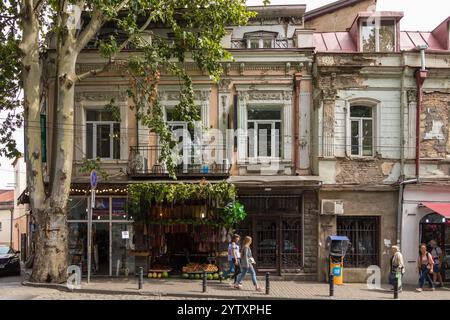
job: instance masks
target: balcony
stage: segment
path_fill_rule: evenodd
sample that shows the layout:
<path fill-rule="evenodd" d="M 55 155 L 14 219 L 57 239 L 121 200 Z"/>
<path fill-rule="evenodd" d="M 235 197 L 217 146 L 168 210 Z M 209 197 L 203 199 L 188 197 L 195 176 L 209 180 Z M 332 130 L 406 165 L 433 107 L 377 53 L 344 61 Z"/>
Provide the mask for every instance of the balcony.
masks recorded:
<path fill-rule="evenodd" d="M 292 38 L 285 39 L 281 39 L 277 38 L 272 41 L 271 47 L 266 47 L 262 46 L 259 48 L 269 49 L 273 48 L 278 49 L 282 49 L 293 48 L 294 46 L 294 42 Z M 231 49 L 249 49 L 247 39 L 231 39 Z"/>
<path fill-rule="evenodd" d="M 228 178 L 231 167 L 226 148 L 221 146 L 205 146 L 196 148 L 192 145 L 173 151 L 177 158 L 177 165 L 175 171 L 176 178 L 189 179 L 197 179 L 201 178 L 214 179 L 223 179 Z M 169 174 L 164 163 L 159 161 L 161 150 L 160 146 L 155 145 L 153 146 L 134 146 L 130 147 L 129 174 L 132 179 L 164 179 L 169 178 Z"/>

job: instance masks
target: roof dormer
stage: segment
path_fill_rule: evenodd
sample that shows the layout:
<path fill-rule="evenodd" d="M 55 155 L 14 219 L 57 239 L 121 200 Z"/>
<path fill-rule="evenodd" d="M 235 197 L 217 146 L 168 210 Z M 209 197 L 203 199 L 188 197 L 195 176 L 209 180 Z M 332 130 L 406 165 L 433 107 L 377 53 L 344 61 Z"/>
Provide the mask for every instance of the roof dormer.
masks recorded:
<path fill-rule="evenodd" d="M 399 47 L 400 32 L 399 31 L 399 21 L 403 16 L 403 12 L 360 12 L 353 23 L 350 29 L 350 33 L 352 37 L 357 45 L 357 51 L 362 52 L 398 52 L 400 48 Z"/>

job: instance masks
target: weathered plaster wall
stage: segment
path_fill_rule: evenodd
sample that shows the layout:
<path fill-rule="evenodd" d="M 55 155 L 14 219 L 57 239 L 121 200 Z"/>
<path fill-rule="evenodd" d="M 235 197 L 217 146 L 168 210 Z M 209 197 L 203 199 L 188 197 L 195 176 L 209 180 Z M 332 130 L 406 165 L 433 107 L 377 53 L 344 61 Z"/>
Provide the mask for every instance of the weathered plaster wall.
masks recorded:
<path fill-rule="evenodd" d="M 420 128 L 421 140 L 421 148 L 420 155 L 424 158 L 438 158 L 450 160 L 450 147 L 449 130 L 448 126 L 450 118 L 450 93 L 433 92 L 431 93 L 425 93 L 423 98 L 422 111 L 420 116 L 421 124 Z"/>
<path fill-rule="evenodd" d="M 322 190 L 320 193 L 320 199 L 340 199 L 344 201 L 344 216 L 376 216 L 380 217 L 379 233 L 379 255 L 380 259 L 379 264 L 381 268 L 382 282 L 386 282 L 389 271 L 390 247 L 384 244 L 390 243 L 392 244 L 396 243 L 396 218 L 398 195 L 398 191 L 326 191 Z M 319 266 L 319 280 L 324 281 L 326 277 L 326 271 L 327 265 L 326 260 L 327 254 L 325 248 L 326 238 L 330 235 L 336 235 L 336 222 L 337 216 L 327 216 L 319 215 L 319 253 L 320 257 Z M 365 282 L 368 276 L 366 268 L 344 268 L 344 282 Z"/>
<path fill-rule="evenodd" d="M 311 29 L 315 29 L 319 32 L 346 31 L 347 28 L 350 28 L 358 12 L 365 11 L 373 11 L 375 8 L 376 0 L 368 0 L 364 1 L 361 1 L 351 6 L 340 9 L 328 14 L 326 14 L 311 20 L 305 21 L 305 28 Z"/>

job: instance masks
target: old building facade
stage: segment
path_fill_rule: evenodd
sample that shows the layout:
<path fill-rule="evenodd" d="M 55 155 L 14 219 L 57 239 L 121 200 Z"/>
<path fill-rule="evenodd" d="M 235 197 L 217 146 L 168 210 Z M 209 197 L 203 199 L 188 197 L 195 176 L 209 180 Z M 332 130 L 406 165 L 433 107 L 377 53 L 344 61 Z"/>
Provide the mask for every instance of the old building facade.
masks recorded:
<path fill-rule="evenodd" d="M 214 83 L 189 60 L 183 65 L 192 77 L 201 124 L 209 130 L 199 134 L 208 141 L 213 135 L 218 143 L 201 147 L 202 156 L 196 153 L 192 142 L 195 131 L 178 137 L 183 161 L 177 168 L 178 181 L 196 183 L 203 178 L 213 183 L 226 180 L 236 185 L 240 202 L 244 204 L 249 217 L 236 229 L 240 234 L 252 236 L 258 271 L 272 273 L 295 279 L 324 281 L 328 274 L 325 240 L 330 235 L 347 235 L 351 241 L 351 247 L 345 260 L 344 282 L 365 281 L 368 267 L 374 265 L 381 267 L 384 282 L 388 277 L 391 245 L 400 243 L 407 259 L 407 279 L 416 279 L 413 263 L 417 246 L 422 239 L 420 228 L 428 228 L 421 219 L 432 210 L 421 203 L 449 201 L 444 184 L 448 179 L 448 160 L 449 56 L 449 21 L 444 22 L 432 32 L 408 32 L 401 29 L 402 12 L 375 12 L 376 1 L 344 0 L 307 13 L 304 5 L 249 7 L 259 14 L 245 27 L 230 26 L 222 44 L 235 58 L 223 63 L 225 72 L 218 83 Z M 91 205 L 86 195 L 89 189 L 89 173 L 81 170 L 86 160 L 100 158 L 100 166 L 108 175 L 108 180 L 100 179 L 93 211 L 94 247 L 97 274 L 110 275 L 123 274 L 117 262 L 125 257 L 132 271 L 138 266 L 134 239 L 141 236 L 133 224 L 133 218 L 127 212 L 127 185 L 149 182 L 173 183 L 158 158 L 160 148 L 157 138 L 136 119 L 131 100 L 126 93 L 129 83 L 114 67 L 101 75 L 86 79 L 76 86 L 74 161 L 69 220 L 69 252 L 71 261 L 76 264 L 86 259 L 87 213 Z M 175 78 L 163 74 L 158 92 L 167 122 L 173 130 L 189 131 L 186 123 L 175 120 L 172 111 L 179 98 L 179 87 Z M 93 44 L 82 52 L 77 63 L 77 72 L 87 72 L 104 64 Z M 114 119 L 103 109 L 113 99 L 120 108 L 120 120 Z M 50 86 L 44 113 L 51 124 L 53 91 Z M 426 80 L 421 84 L 422 53 L 415 48 L 425 45 Z M 416 157 L 416 117 L 420 120 L 420 156 Z M 446 222 L 441 219 L 437 228 L 442 228 L 442 245 L 446 246 Z M 417 176 L 419 184 L 405 183 Z M 52 127 L 47 125 L 47 137 L 52 135 Z M 124 51 L 119 56 L 125 58 L 132 52 Z M 168 33 L 163 29 L 153 29 L 160 34 Z M 47 155 L 51 154 L 52 145 L 47 146 Z M 419 109 L 417 102 L 418 97 L 423 97 Z M 420 174 L 415 171 L 419 162 Z M 428 199 L 427 192 L 436 198 Z"/>

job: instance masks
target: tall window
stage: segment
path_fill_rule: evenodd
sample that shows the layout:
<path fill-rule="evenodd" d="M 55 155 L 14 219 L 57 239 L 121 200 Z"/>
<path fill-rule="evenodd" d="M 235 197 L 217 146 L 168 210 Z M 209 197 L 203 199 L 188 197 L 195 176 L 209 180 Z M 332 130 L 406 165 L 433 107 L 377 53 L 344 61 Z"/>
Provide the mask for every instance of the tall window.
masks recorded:
<path fill-rule="evenodd" d="M 337 219 L 337 234 L 341 236 L 347 236 L 350 241 L 350 247 L 347 251 L 344 261 L 344 265 L 348 267 L 357 267 L 364 268 L 373 265 L 379 265 L 379 217 L 361 217 L 339 216 Z"/>
<path fill-rule="evenodd" d="M 351 106 L 350 109 L 351 133 L 351 155 L 360 156 L 373 156 L 373 122 L 372 107 L 362 106 Z"/>
<path fill-rule="evenodd" d="M 368 21 L 362 22 L 361 31 L 361 45 L 362 51 L 367 52 L 391 52 L 395 51 L 396 35 L 395 20 L 381 20 L 378 27 L 374 19 L 373 23 Z"/>
<path fill-rule="evenodd" d="M 282 136 L 281 131 L 281 109 L 251 108 L 248 108 L 248 122 L 247 126 L 248 132 L 248 157 L 273 157 L 278 158 L 281 154 L 281 148 L 282 144 L 281 140 Z"/>
<path fill-rule="evenodd" d="M 111 114 L 102 110 L 86 110 L 86 156 L 90 159 L 96 158 L 109 159 L 120 159 L 120 122 L 114 121 Z"/>

